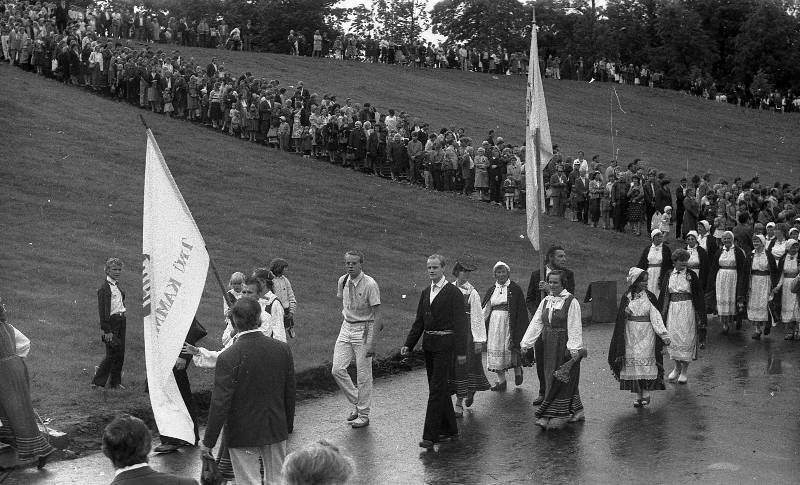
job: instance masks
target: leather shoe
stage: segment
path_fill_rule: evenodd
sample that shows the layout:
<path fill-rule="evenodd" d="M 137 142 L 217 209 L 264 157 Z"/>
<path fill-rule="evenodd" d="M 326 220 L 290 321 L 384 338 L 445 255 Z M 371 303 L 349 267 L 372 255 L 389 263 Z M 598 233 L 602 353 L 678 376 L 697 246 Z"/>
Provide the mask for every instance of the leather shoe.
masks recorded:
<path fill-rule="evenodd" d="M 181 446 L 181 445 L 170 443 L 165 443 L 167 444 L 162 444 L 156 447 L 153 451 L 157 453 L 171 453 L 177 451 Z"/>
<path fill-rule="evenodd" d="M 501 382 L 497 382 L 489 389 L 492 391 L 498 392 L 507 390 L 507 381 L 503 381 L 501 384 Z"/>
<path fill-rule="evenodd" d="M 464 406 L 468 408 L 473 404 L 474 400 L 474 392 L 472 392 L 465 398 L 464 402 Z"/>
<path fill-rule="evenodd" d="M 543 403 L 544 399 L 544 395 L 542 394 L 540 394 L 533 400 L 532 404 L 535 406 L 541 405 Z"/>
<path fill-rule="evenodd" d="M 519 386 L 523 384 L 524 377 L 522 369 L 519 369 L 519 373 L 515 375 L 515 386 Z"/>
<path fill-rule="evenodd" d="M 358 411 L 357 410 L 353 410 L 348 416 L 346 421 L 351 422 L 355 420 L 359 417 Z"/>
<path fill-rule="evenodd" d="M 369 425 L 369 418 L 366 416 L 359 416 L 358 418 L 354 420 L 350 423 L 353 429 L 354 428 L 360 428 L 365 427 Z"/>
<path fill-rule="evenodd" d="M 433 449 L 434 445 L 434 442 L 427 440 L 424 439 L 419 442 L 419 446 L 422 448 L 429 449 Z"/>
<path fill-rule="evenodd" d="M 572 415 L 572 417 L 568 419 L 567 423 L 574 423 L 582 421 L 585 421 L 585 415 L 583 410 L 582 410 Z M 649 403 L 649 402 L 650 397 L 646 398 L 648 403 Z M 644 406 L 644 400 L 643 398 L 642 403 Z"/>
<path fill-rule="evenodd" d="M 548 425 L 549 420 L 545 418 L 540 418 L 535 421 L 535 424 L 539 426 L 544 429 L 546 429 Z"/>

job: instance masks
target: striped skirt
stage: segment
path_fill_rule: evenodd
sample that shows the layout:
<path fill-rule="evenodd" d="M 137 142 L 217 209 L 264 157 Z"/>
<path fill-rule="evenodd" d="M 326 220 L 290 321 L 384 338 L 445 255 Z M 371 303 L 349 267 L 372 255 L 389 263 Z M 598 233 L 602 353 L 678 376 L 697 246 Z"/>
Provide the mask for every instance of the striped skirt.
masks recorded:
<path fill-rule="evenodd" d="M 580 376 L 580 362 L 575 363 L 572 367 L 569 374 L 569 381 L 565 383 L 554 378 L 554 372 L 562 365 L 571 359 L 566 349 L 567 337 L 567 332 L 565 328 L 554 328 L 545 326 L 542 333 L 543 358 L 535 364 L 544 366 L 545 384 L 545 396 L 544 400 L 534 415 L 538 418 L 567 418 L 576 413 L 583 410 L 578 388 Z"/>
<path fill-rule="evenodd" d="M 0 441 L 9 445 L 16 449 L 19 462 L 26 462 L 48 455 L 54 450 L 39 429 L 37 425 L 30 397 L 28 373 L 27 368 L 22 358 L 15 356 L 0 359 L 0 420 L 3 424 L 0 428 Z"/>
<path fill-rule="evenodd" d="M 472 336 L 470 332 L 466 355 L 466 360 L 465 364 L 459 365 L 455 355 L 454 372 L 453 378 L 450 383 L 451 392 L 454 392 L 458 398 L 466 398 L 470 395 L 478 391 L 484 391 L 490 389 L 490 384 L 485 374 L 482 364 L 482 357 L 480 353 L 474 353 L 474 344 Z"/>

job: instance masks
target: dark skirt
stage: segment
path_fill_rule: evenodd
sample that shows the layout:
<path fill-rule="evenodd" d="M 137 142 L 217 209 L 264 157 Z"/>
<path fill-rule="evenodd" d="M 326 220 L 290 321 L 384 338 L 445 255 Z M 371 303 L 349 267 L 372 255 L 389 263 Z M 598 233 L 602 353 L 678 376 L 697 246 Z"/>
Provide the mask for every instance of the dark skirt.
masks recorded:
<path fill-rule="evenodd" d="M 576 413 L 583 410 L 578 388 L 580 376 L 580 362 L 575 363 L 572 367 L 569 374 L 569 382 L 565 383 L 554 378 L 554 372 L 563 364 L 570 360 L 570 354 L 566 348 L 567 338 L 566 328 L 554 328 L 545 326 L 542 333 L 543 358 L 536 364 L 544 366 L 545 384 L 545 396 L 544 400 L 534 415 L 538 418 L 567 418 Z"/>
<path fill-rule="evenodd" d="M 16 449 L 19 462 L 25 462 L 49 455 L 54 450 L 39 429 L 37 424 L 30 397 L 28 373 L 27 368 L 22 358 L 15 356 L 11 356 L 0 359 L 0 420 L 3 424 L 0 428 L 0 441 Z"/>
<path fill-rule="evenodd" d="M 220 121 L 224 119 L 221 104 L 222 103 L 214 102 L 210 104 L 210 118 L 216 121 Z"/>
<path fill-rule="evenodd" d="M 600 198 L 594 198 L 589 200 L 589 219 L 593 222 L 598 222 L 600 217 Z"/>
<path fill-rule="evenodd" d="M 465 364 L 459 365 L 455 356 L 454 359 L 454 376 L 450 383 L 451 392 L 456 394 L 458 398 L 466 398 L 478 391 L 485 391 L 490 389 L 490 384 L 483 369 L 482 360 L 482 354 L 478 354 L 474 353 L 474 345 L 472 336 L 470 331 Z"/>

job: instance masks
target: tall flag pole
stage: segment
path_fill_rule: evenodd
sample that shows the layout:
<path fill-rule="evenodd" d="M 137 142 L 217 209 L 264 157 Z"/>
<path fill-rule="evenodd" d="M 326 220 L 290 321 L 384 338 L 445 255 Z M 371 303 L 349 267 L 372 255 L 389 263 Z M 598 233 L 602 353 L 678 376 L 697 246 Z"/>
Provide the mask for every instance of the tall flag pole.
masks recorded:
<path fill-rule="evenodd" d="M 202 236 L 175 182 L 151 131 L 145 124 L 147 138 L 143 218 L 143 303 L 146 370 L 151 405 L 160 434 L 184 440 L 191 443 L 195 441 L 193 422 L 184 402 L 172 372 L 198 307 L 204 289 L 209 263 L 209 256 Z"/>
<path fill-rule="evenodd" d="M 534 9 L 532 24 L 530 53 L 529 58 L 526 112 L 526 158 L 525 162 L 527 233 L 533 248 L 540 253 L 540 267 L 544 268 L 541 247 L 540 219 L 544 208 L 543 162 L 547 163 L 553 157 L 553 152 L 548 119 L 539 66 L 537 38 L 538 27 L 535 22 L 535 11 Z"/>

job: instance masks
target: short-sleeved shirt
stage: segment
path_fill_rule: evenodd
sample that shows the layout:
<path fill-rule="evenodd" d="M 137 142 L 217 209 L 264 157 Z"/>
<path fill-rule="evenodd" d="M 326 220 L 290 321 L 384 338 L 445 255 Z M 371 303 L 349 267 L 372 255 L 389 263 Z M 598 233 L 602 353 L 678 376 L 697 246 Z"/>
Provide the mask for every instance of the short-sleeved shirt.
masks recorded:
<path fill-rule="evenodd" d="M 352 279 L 346 274 L 339 278 L 337 288 L 337 297 L 341 297 L 343 306 L 342 314 L 345 321 L 349 323 L 355 323 L 370 322 L 375 320 L 374 306 L 380 305 L 380 294 L 378 285 L 373 278 L 362 272 L 357 278 Z"/>

